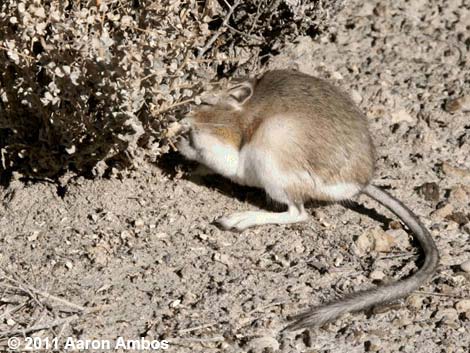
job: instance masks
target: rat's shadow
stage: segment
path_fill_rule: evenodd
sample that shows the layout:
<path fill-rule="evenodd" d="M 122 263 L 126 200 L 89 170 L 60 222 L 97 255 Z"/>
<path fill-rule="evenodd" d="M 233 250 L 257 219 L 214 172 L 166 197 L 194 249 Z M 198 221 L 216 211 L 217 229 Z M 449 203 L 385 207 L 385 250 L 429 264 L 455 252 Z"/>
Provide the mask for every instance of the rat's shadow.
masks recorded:
<path fill-rule="evenodd" d="M 173 180 L 176 176 L 182 173 L 184 179 L 194 183 L 214 190 L 226 196 L 234 198 L 242 202 L 246 202 L 261 209 L 280 212 L 288 208 L 287 207 L 269 199 L 266 194 L 262 189 L 244 186 L 234 183 L 228 179 L 216 174 L 210 174 L 202 176 L 198 175 L 191 175 L 199 165 L 199 163 L 186 160 L 183 156 L 176 152 L 169 152 L 160 158 L 156 164 L 163 172 L 167 176 Z"/>
<path fill-rule="evenodd" d="M 183 172 L 184 179 L 199 185 L 207 187 L 215 190 L 223 195 L 235 198 L 241 202 L 246 202 L 258 208 L 270 211 L 281 212 L 286 210 L 287 206 L 279 203 L 270 199 L 262 189 L 244 186 L 235 183 L 217 174 L 211 174 L 203 176 L 190 175 L 190 173 L 196 169 L 199 163 L 186 160 L 181 154 L 172 151 L 164 155 L 158 160 L 157 165 L 163 172 L 167 176 L 173 179 L 179 174 Z M 388 229 L 388 225 L 393 220 L 379 213 L 374 209 L 368 208 L 355 201 L 349 200 L 340 203 L 342 206 L 372 219 L 381 224 L 384 230 Z M 306 207 L 313 209 L 320 208 L 334 203 L 332 202 L 320 201 L 314 200 L 307 203 Z"/>

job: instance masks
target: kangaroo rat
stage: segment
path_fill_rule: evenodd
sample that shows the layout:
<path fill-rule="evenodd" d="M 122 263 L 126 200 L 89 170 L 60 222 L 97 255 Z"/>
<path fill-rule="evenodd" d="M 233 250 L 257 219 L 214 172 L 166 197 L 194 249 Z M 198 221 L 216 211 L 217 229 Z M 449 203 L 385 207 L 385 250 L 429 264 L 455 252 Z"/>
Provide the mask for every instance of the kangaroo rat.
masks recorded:
<path fill-rule="evenodd" d="M 283 224 L 305 221 L 308 217 L 303 204 L 310 199 L 330 201 L 348 200 L 361 193 L 366 194 L 392 211 L 407 225 L 421 245 L 425 255 L 425 261 L 421 268 L 409 278 L 373 289 L 358 292 L 341 300 L 314 308 L 293 318 L 293 322 L 286 329 L 299 329 L 311 326 L 320 326 L 346 313 L 360 310 L 404 297 L 428 280 L 435 271 L 439 260 L 438 251 L 430 234 L 411 211 L 391 195 L 370 183 L 374 170 L 374 150 L 365 115 L 355 105 L 347 95 L 323 80 L 296 71 L 280 70 L 265 73 L 261 78 L 248 80 L 233 87 L 220 96 L 216 102 L 198 108 L 182 121 L 188 132 L 178 143 L 177 148 L 186 158 L 197 161 L 211 170 L 240 184 L 264 189 L 269 197 L 288 206 L 287 212 L 254 211 L 235 213 L 221 218 L 217 221 L 223 228 L 242 230 L 256 225 L 269 224 Z"/>

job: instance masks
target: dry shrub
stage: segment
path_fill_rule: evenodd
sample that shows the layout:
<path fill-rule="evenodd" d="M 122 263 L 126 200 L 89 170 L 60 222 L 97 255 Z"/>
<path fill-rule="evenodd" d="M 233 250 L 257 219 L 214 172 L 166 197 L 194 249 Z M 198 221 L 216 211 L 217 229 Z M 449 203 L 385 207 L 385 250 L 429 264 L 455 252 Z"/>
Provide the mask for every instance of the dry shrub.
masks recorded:
<path fill-rule="evenodd" d="M 68 172 L 77 175 L 101 175 L 112 167 L 130 167 L 147 158 L 154 159 L 169 149 L 164 129 L 175 119 L 176 111 L 197 99 L 200 92 L 218 78 L 256 73 L 269 58 L 282 48 L 283 44 L 302 34 L 316 35 L 330 15 L 338 9 L 343 1 L 269 0 L 205 0 L 164 0 L 160 1 L 140 0 L 127 1 L 121 0 L 5 0 L 0 4 L 0 170 L 5 177 L 15 171 L 26 177 L 55 179 Z"/>

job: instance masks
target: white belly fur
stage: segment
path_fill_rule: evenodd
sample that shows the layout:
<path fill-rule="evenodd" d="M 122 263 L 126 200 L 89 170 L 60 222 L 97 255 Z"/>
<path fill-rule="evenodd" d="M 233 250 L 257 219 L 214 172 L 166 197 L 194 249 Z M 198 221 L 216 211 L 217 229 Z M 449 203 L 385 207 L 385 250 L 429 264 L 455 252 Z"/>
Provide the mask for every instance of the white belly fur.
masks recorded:
<path fill-rule="evenodd" d="M 262 149 L 251 144 L 244 145 L 241 150 L 237 150 L 235 147 L 225 143 L 210 135 L 200 136 L 205 142 L 200 151 L 201 157 L 199 161 L 217 173 L 230 179 L 238 184 L 261 188 L 265 190 L 270 197 L 275 200 L 282 203 L 288 203 L 292 201 L 286 191 L 291 185 L 304 185 L 307 193 L 311 189 L 329 196 L 332 200 L 341 200 L 348 199 L 354 196 L 360 189 L 358 185 L 350 183 L 338 183 L 330 185 L 326 185 L 320 178 L 305 171 L 282 171 L 277 162 L 271 153 L 263 151 Z"/>

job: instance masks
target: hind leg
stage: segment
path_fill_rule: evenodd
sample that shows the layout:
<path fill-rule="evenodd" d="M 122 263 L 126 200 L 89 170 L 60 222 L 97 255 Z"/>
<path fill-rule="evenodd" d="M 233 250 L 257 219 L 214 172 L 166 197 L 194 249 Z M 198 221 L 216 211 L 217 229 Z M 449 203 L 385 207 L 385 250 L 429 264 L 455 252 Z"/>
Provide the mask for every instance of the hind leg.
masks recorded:
<path fill-rule="evenodd" d="M 225 229 L 235 229 L 239 231 L 242 231 L 250 227 L 267 224 L 285 224 L 301 222 L 308 219 L 308 215 L 303 204 L 288 204 L 288 210 L 284 212 L 253 211 L 239 212 L 219 218 L 216 222 Z"/>

